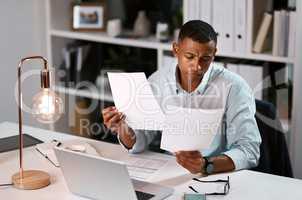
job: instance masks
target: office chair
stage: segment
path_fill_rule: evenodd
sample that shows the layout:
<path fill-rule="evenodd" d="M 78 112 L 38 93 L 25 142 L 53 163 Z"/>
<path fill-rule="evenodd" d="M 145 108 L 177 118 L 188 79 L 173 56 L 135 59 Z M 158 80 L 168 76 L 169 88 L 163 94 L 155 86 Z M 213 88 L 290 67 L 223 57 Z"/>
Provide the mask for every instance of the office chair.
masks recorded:
<path fill-rule="evenodd" d="M 273 104 L 265 101 L 256 100 L 256 114 L 255 116 L 261 137 L 262 141 L 260 148 L 260 156 L 259 163 L 257 167 L 252 169 L 253 170 L 266 173 L 283 176 L 289 177 L 293 177 L 292 167 L 290 161 L 289 154 L 283 129 L 282 128 L 281 123 L 276 113 L 276 109 Z"/>

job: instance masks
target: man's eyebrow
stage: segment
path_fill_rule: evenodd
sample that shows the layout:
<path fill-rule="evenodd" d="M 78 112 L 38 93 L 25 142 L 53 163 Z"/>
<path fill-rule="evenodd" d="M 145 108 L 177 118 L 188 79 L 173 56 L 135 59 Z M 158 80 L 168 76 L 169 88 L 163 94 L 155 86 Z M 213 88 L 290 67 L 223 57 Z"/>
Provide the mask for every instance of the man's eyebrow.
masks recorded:
<path fill-rule="evenodd" d="M 198 56 L 194 53 L 190 52 L 185 52 L 185 54 L 193 55 L 194 56 Z"/>
<path fill-rule="evenodd" d="M 207 52 L 203 55 L 201 56 L 203 57 L 212 57 L 214 53 L 212 52 Z"/>
<path fill-rule="evenodd" d="M 213 55 L 209 54 L 205 54 L 207 55 L 203 55 L 202 57 L 211 57 Z"/>

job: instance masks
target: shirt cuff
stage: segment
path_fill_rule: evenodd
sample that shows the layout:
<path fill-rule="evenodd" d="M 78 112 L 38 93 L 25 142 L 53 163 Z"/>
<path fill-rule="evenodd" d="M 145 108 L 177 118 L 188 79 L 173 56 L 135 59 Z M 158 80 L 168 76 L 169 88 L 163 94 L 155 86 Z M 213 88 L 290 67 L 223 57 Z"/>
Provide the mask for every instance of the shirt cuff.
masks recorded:
<path fill-rule="evenodd" d="M 139 153 L 145 150 L 146 144 L 146 139 L 144 134 L 139 132 L 134 131 L 135 136 L 136 140 L 136 141 L 132 148 L 129 148 L 123 144 L 123 143 L 120 139 L 119 135 L 117 136 L 119 137 L 117 137 L 120 144 L 130 153 Z"/>
<path fill-rule="evenodd" d="M 235 170 L 238 170 L 250 168 L 246 159 L 247 159 L 245 153 L 239 149 L 237 148 L 235 149 L 231 149 L 228 151 L 221 153 L 227 156 L 232 159 L 233 162 L 235 166 Z"/>

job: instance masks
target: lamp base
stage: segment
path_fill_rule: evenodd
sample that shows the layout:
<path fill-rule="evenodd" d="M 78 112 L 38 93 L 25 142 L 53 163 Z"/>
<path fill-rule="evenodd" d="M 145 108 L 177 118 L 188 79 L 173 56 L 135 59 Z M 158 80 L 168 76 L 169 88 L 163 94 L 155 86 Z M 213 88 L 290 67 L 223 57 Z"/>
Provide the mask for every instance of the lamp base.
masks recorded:
<path fill-rule="evenodd" d="M 25 170 L 27 171 L 23 171 L 23 178 L 20 178 L 20 174 L 19 172 L 15 174 L 12 177 L 13 186 L 19 189 L 29 190 L 33 190 L 45 187 L 49 185 L 50 183 L 50 175 L 47 173 L 42 171 L 34 170 Z"/>

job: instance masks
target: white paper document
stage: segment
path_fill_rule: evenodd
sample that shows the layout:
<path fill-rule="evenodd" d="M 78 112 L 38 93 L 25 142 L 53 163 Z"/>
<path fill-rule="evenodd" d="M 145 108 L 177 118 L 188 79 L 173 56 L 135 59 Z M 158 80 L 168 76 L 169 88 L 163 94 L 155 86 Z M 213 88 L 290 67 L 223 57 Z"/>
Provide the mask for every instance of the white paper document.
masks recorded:
<path fill-rule="evenodd" d="M 136 179 L 145 181 L 151 178 L 161 169 L 168 163 L 168 160 L 163 159 L 159 158 L 146 157 L 139 155 L 131 155 L 126 159 L 122 161 L 126 163 L 129 173 L 130 177 Z"/>
<path fill-rule="evenodd" d="M 137 73 L 108 73 L 108 76 L 113 97 L 115 105 L 118 110 L 126 115 L 126 121 L 129 126 L 134 129 L 151 130 L 161 130 L 162 125 L 164 121 L 165 117 L 159 105 L 154 96 L 150 85 L 146 78 L 145 74 L 142 72 Z"/>
<path fill-rule="evenodd" d="M 170 112 L 166 112 L 166 119 L 164 128 L 162 133 L 161 144 L 161 149 L 167 150 L 171 152 L 182 151 L 192 151 L 197 150 L 208 149 L 212 143 L 213 140 L 216 135 L 221 123 L 222 116 L 225 110 L 221 109 L 212 109 L 210 110 L 202 109 L 184 108 L 180 107 L 170 106 L 169 111 Z"/>

